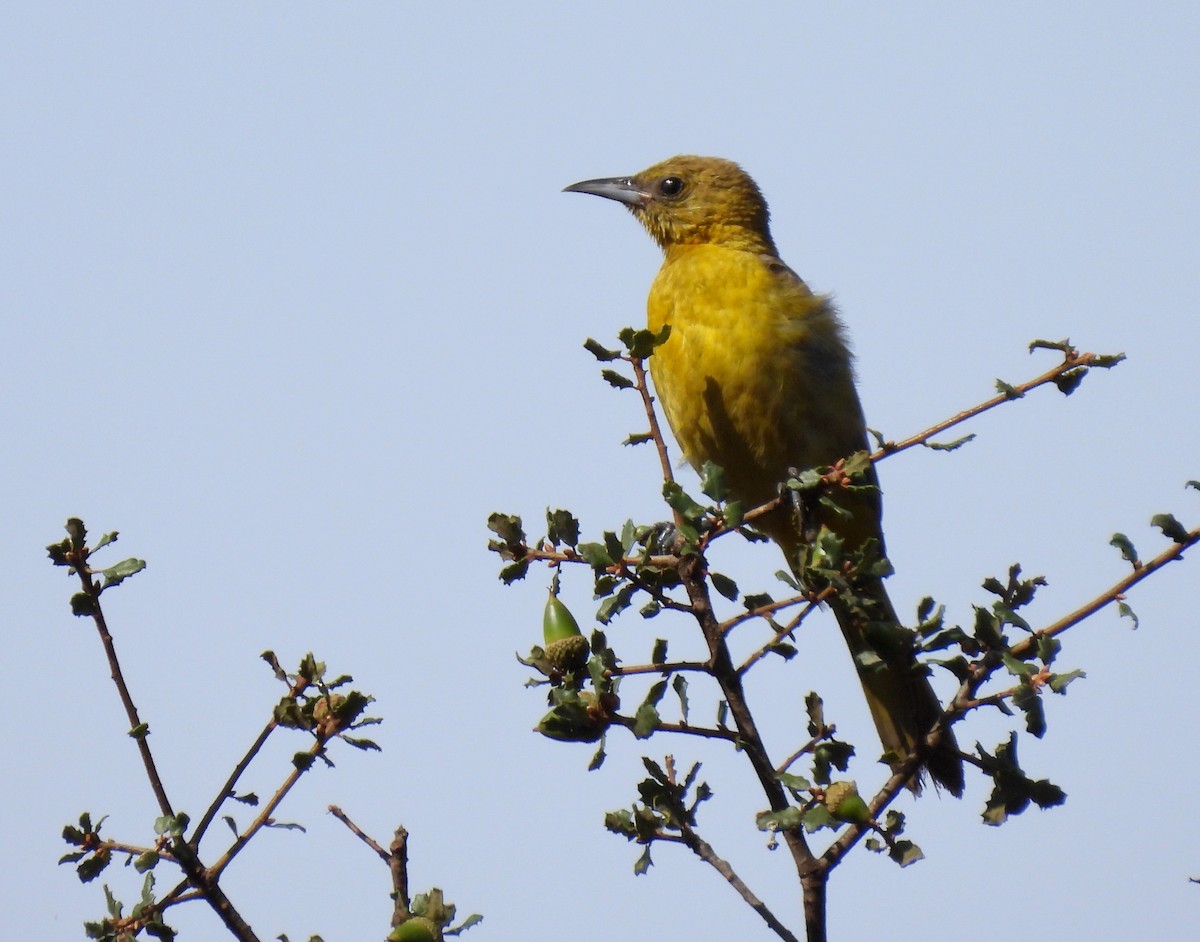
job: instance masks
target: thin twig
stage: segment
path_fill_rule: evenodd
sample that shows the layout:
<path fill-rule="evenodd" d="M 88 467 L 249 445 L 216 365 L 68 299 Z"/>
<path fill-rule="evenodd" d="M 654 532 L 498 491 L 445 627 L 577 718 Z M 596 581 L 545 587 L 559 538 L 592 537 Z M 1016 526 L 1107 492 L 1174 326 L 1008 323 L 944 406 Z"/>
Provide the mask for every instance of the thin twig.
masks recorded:
<path fill-rule="evenodd" d="M 671 722 L 660 722 L 654 726 L 654 732 L 668 732 L 705 738 L 718 739 L 733 742 L 740 742 L 741 736 L 737 730 L 718 727 L 699 727 L 681 721 Z M 613 725 L 618 725 L 628 729 L 633 730 L 637 722 L 635 718 L 619 714 L 610 714 L 608 718 Z"/>
<path fill-rule="evenodd" d="M 291 772 L 254 820 L 243 833 L 239 835 L 225 853 L 209 870 L 210 877 L 214 882 L 253 837 L 259 831 L 271 821 L 274 811 L 307 770 L 312 767 L 310 763 L 292 768 Z M 314 760 L 325 750 L 325 744 L 318 739 L 305 754 Z"/>
<path fill-rule="evenodd" d="M 610 672 L 612 676 L 624 676 L 649 673 L 660 673 L 667 675 L 683 672 L 696 672 L 711 673 L 709 662 L 663 662 L 656 664 L 647 664 L 627 666 L 623 665 L 613 668 Z"/>
<path fill-rule="evenodd" d="M 1093 353 L 1080 353 L 1073 348 L 1063 352 L 1063 361 L 1040 376 L 1012 387 L 1013 392 L 1003 392 L 899 442 L 887 442 L 870 456 L 870 460 L 874 463 L 918 445 L 924 444 L 936 435 L 994 408 L 1020 398 L 1031 390 L 1056 381 L 1072 370 L 1092 366 L 1100 357 Z"/>
<path fill-rule="evenodd" d="M 1119 600 L 1134 586 L 1156 571 L 1169 563 L 1182 558 L 1186 550 L 1200 543 L 1200 527 L 1188 532 L 1184 540 L 1173 544 L 1149 562 L 1142 564 L 1126 577 L 1115 583 L 1094 599 L 1048 626 L 1035 632 L 1032 636 L 1013 646 L 1009 652 L 1018 659 L 1032 650 L 1040 638 L 1054 637 L 1115 601 Z"/>
<path fill-rule="evenodd" d="M 327 810 L 340 821 L 356 836 L 381 857 L 385 863 L 390 863 L 391 859 L 390 853 L 363 831 L 349 818 L 341 808 L 335 805 L 329 805 Z"/>
<path fill-rule="evenodd" d="M 661 832 L 654 839 L 684 844 L 698 857 L 717 871 L 738 893 L 742 898 L 764 921 L 779 937 L 787 942 L 800 942 L 797 938 L 749 888 L 737 874 L 729 863 L 718 855 L 709 843 L 704 840 L 685 822 L 677 822 L 681 832 L 679 836 Z"/>

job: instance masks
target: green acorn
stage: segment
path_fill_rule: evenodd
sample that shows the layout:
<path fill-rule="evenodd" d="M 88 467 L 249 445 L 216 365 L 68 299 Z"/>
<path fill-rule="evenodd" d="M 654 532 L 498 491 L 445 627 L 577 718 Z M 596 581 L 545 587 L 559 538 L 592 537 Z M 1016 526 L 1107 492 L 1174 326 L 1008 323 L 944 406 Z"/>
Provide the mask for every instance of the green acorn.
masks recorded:
<path fill-rule="evenodd" d="M 439 927 L 429 919 L 421 916 L 414 916 L 393 929 L 387 938 L 389 942 L 437 942 L 442 938 Z"/>
<path fill-rule="evenodd" d="M 825 788 L 824 804 L 829 813 L 836 819 L 844 822 L 862 824 L 870 823 L 871 818 L 869 808 L 858 792 L 856 784 L 852 781 L 839 781 L 832 783 Z"/>
<path fill-rule="evenodd" d="M 543 625 L 546 657 L 557 670 L 566 673 L 578 670 L 586 664 L 590 651 L 590 647 L 587 640 L 582 634 L 576 620 L 569 610 L 554 594 L 550 594 L 544 610 Z"/>

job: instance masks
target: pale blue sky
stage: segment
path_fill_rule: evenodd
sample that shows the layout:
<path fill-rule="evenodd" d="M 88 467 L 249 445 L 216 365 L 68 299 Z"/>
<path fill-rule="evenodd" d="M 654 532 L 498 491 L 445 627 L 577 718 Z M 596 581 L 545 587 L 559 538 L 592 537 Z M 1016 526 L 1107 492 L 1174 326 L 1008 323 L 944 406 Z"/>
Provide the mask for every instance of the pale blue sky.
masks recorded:
<path fill-rule="evenodd" d="M 0 379 L 5 438 L 1 614 L 9 672 L 0 910 L 12 938 L 74 939 L 103 906 L 100 891 L 57 865 L 60 827 L 83 809 L 110 814 L 109 833 L 140 840 L 156 813 L 91 626 L 68 615 L 69 582 L 42 557 L 69 514 L 123 535 L 111 557 L 144 556 L 150 569 L 105 600 L 173 801 L 198 814 L 279 696 L 257 653 L 270 646 L 289 664 L 310 648 L 377 696 L 383 756 L 348 755 L 304 782 L 281 816 L 310 830 L 270 832 L 230 871 L 227 889 L 262 937 L 382 938 L 389 910 L 385 869 L 322 810 L 335 801 L 380 839 L 402 820 L 413 834 L 413 886 L 442 885 L 463 910 L 487 915 L 471 939 L 772 937 L 710 870 L 665 847 L 648 877 L 631 876 L 637 849 L 602 831 L 601 812 L 632 800 L 641 751 L 701 757 L 716 793 L 700 822 L 755 890 L 795 926 L 800 906 L 784 855 L 767 853 L 751 822 L 762 803 L 739 764 L 686 742 L 613 736 L 603 771 L 584 772 L 591 749 L 555 746 L 528 732 L 543 708 L 511 654 L 538 641 L 545 577 L 505 590 L 483 545 L 490 510 L 521 513 L 535 531 L 546 505 L 574 508 L 588 532 L 658 515 L 653 454 L 618 445 L 639 424 L 637 403 L 605 387 L 581 342 L 640 322 L 658 251 L 617 206 L 557 192 L 573 180 L 631 172 L 678 151 L 738 159 L 765 189 L 782 255 L 818 290 L 835 293 L 853 336 L 869 423 L 898 438 L 1050 366 L 1024 346 L 1041 336 L 1131 358 L 1068 398 L 1044 391 L 973 424 L 978 440 L 955 454 L 913 453 L 882 466 L 894 598 L 904 612 L 930 592 L 967 622 L 982 579 L 1018 560 L 1051 582 L 1031 617 L 1046 624 L 1126 572 L 1107 538 L 1122 529 L 1149 558 L 1166 544 L 1146 521 L 1162 510 L 1195 524 L 1200 458 L 1195 285 L 1200 243 L 1200 9 L 1193 4 L 715 4 L 11 4 L 0 17 L 0 305 L 6 324 Z M 1021 743 L 1028 769 L 1065 787 L 1068 805 L 993 829 L 977 823 L 987 783 L 970 779 L 966 800 L 902 801 L 926 860 L 906 871 L 861 852 L 833 876 L 829 912 L 834 937 L 1001 938 L 1023 932 L 1089 938 L 1190 938 L 1200 894 L 1194 813 L 1198 559 L 1175 566 L 1131 596 L 1140 631 L 1107 612 L 1069 635 L 1063 661 L 1090 676 L 1050 703 L 1047 741 Z M 820 688 L 840 727 L 868 753 L 874 736 L 835 628 L 822 622 L 805 634 L 805 664 L 772 673 L 757 702 L 781 711 L 771 730 L 787 744 L 806 690 Z M 768 550 L 719 559 L 747 587 L 768 587 L 780 561 Z M 610 635 L 636 661 L 668 626 L 629 616 Z M 216 922 L 200 907 L 175 911 L 185 939 L 217 938 Z M 1009 721 L 988 715 L 958 734 L 993 748 Z M 298 737 L 246 783 L 269 792 Z M 571 573 L 563 595 L 581 617 L 589 610 L 587 578 Z M 104 877 L 132 899 L 133 875 L 114 867 Z"/>

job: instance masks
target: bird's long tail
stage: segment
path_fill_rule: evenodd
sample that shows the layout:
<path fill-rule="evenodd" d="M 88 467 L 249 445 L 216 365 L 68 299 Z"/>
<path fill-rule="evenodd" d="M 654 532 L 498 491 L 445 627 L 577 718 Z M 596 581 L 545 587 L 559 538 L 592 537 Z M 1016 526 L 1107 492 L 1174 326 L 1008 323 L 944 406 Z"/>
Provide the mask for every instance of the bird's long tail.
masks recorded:
<path fill-rule="evenodd" d="M 840 595 L 832 599 L 830 604 L 852 655 L 874 721 L 885 752 L 894 756 L 893 767 L 919 748 L 942 714 L 941 706 L 924 669 L 916 659 L 913 633 L 900 624 L 881 580 L 877 578 L 854 586 L 848 598 Z M 952 730 L 945 728 L 938 744 L 924 757 L 924 765 L 934 782 L 956 796 L 961 796 L 964 784 L 962 763 Z M 914 778 L 911 788 L 918 792 L 920 782 Z"/>

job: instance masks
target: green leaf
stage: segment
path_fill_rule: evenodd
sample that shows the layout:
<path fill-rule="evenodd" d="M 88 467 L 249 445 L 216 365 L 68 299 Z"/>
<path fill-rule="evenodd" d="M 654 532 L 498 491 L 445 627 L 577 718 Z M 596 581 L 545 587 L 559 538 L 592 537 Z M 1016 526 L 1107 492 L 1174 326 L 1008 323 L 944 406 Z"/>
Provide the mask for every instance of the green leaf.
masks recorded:
<path fill-rule="evenodd" d="M 1059 376 L 1053 381 L 1055 386 L 1065 395 L 1069 395 L 1075 391 L 1088 371 L 1088 367 L 1076 367 L 1065 372 Z"/>
<path fill-rule="evenodd" d="M 522 526 L 522 521 L 520 517 L 515 515 L 507 515 L 495 512 L 490 514 L 487 523 L 488 529 L 495 533 L 505 542 L 511 544 L 517 544 L 524 543 L 526 538 Z"/>
<path fill-rule="evenodd" d="M 971 433 L 946 443 L 929 441 L 923 442 L 924 446 L 932 450 L 945 451 L 951 451 L 956 450 L 971 441 L 976 437 L 976 433 Z"/>
<path fill-rule="evenodd" d="M 664 498 L 668 505 L 681 514 L 689 521 L 695 521 L 703 517 L 706 512 L 706 508 L 695 501 L 674 481 L 664 482 L 662 493 Z"/>
<path fill-rule="evenodd" d="M 91 548 L 91 552 L 93 553 L 105 546 L 117 541 L 119 535 L 118 531 L 112 531 L 103 534 Z"/>
<path fill-rule="evenodd" d="M 1139 626 L 1139 619 L 1129 605 L 1121 600 L 1118 604 L 1118 611 L 1120 616 L 1128 618 L 1132 620 L 1132 626 L 1135 631 Z"/>
<path fill-rule="evenodd" d="M 95 616 L 99 610 L 94 599 L 89 594 L 82 592 L 73 594 L 70 600 L 71 609 L 73 614 L 79 617 L 86 617 Z"/>
<path fill-rule="evenodd" d="M 823 700 L 814 690 L 805 695 L 805 706 L 809 720 L 807 729 L 810 736 L 817 736 L 822 734 L 827 728 L 823 712 Z"/>
<path fill-rule="evenodd" d="M 653 440 L 653 435 L 649 432 L 644 432 L 640 433 L 631 433 L 623 440 L 622 444 L 628 446 L 634 446 L 643 444 Z"/>
<path fill-rule="evenodd" d="M 757 814 L 755 820 L 757 828 L 761 831 L 787 831 L 798 827 L 803 823 L 804 815 L 802 809 L 794 806 L 790 806 L 779 811 L 768 811 Z"/>
<path fill-rule="evenodd" d="M 1007 652 L 1003 652 L 1001 658 L 1004 665 L 1010 674 L 1019 677 L 1028 677 L 1037 673 L 1038 669 L 1035 665 L 1017 659 Z"/>
<path fill-rule="evenodd" d="M 668 647 L 668 641 L 660 638 L 655 640 L 651 654 L 650 663 L 658 665 L 665 663 L 667 657 Z"/>
<path fill-rule="evenodd" d="M 1048 681 L 1048 685 L 1053 692 L 1059 694 L 1063 694 L 1067 686 L 1076 679 L 1087 677 L 1086 673 L 1083 670 L 1077 669 L 1066 673 L 1056 674 L 1051 675 Z"/>
<path fill-rule="evenodd" d="M 1001 393 L 1004 394 L 1007 399 L 1012 400 L 1022 398 L 1025 394 L 1005 381 L 998 379 L 995 382 L 996 389 Z"/>
<path fill-rule="evenodd" d="M 86 546 L 87 532 L 86 528 L 83 522 L 80 518 L 72 517 L 66 521 L 65 528 L 68 534 L 68 538 L 71 542 L 73 549 L 81 549 Z"/>
<path fill-rule="evenodd" d="M 147 851 L 136 858 L 133 862 L 133 866 L 138 873 L 143 873 L 153 869 L 159 861 L 159 855 L 153 851 Z"/>
<path fill-rule="evenodd" d="M 601 374 L 602 378 L 612 386 L 618 389 L 622 389 L 633 388 L 635 384 L 633 380 L 614 370 L 608 369 L 602 369 Z"/>
<path fill-rule="evenodd" d="M 1126 535 L 1118 532 L 1114 533 L 1110 541 L 1110 545 L 1118 548 L 1123 558 L 1137 569 L 1140 565 L 1140 561 L 1136 550 L 1132 543 Z"/>
<path fill-rule="evenodd" d="M 118 585 L 126 579 L 145 569 L 147 564 L 144 560 L 133 558 L 128 558 L 107 569 L 100 571 L 105 580 L 101 588 L 105 589 Z"/>
<path fill-rule="evenodd" d="M 784 787 L 796 792 L 810 790 L 812 786 L 810 781 L 805 777 L 798 774 L 786 773 L 776 773 L 776 778 Z"/>
<path fill-rule="evenodd" d="M 558 509 L 551 512 L 548 508 L 547 515 L 548 538 L 555 547 L 561 543 L 573 548 L 578 542 L 580 531 L 579 521 L 568 510 Z"/>
<path fill-rule="evenodd" d="M 649 702 L 645 702 L 640 705 L 635 714 L 632 732 L 636 739 L 647 739 L 657 730 L 660 723 L 660 716 L 654 705 Z"/>
<path fill-rule="evenodd" d="M 604 569 L 615 564 L 615 561 L 603 544 L 592 542 L 579 544 L 576 549 L 579 555 L 594 569 Z"/>
<path fill-rule="evenodd" d="M 1151 526 L 1159 528 L 1164 535 L 1178 543 L 1185 543 L 1188 538 L 1187 531 L 1183 526 L 1172 514 L 1155 514 L 1150 521 Z"/>
<path fill-rule="evenodd" d="M 889 857 L 903 868 L 908 866 L 924 858 L 924 854 L 916 844 L 906 839 L 895 841 L 889 849 Z"/>
<path fill-rule="evenodd" d="M 1046 730 L 1046 725 L 1043 702 L 1036 689 L 1023 681 L 1014 694 L 1013 699 L 1013 704 L 1024 712 L 1026 720 L 1026 729 L 1032 735 L 1038 738 L 1042 738 Z"/>
<path fill-rule="evenodd" d="M 295 768 L 302 772 L 308 770 L 312 765 L 315 760 L 315 755 L 305 752 L 298 752 L 293 755 L 292 763 Z"/>
<path fill-rule="evenodd" d="M 738 586 L 734 580 L 720 573 L 710 571 L 709 576 L 713 586 L 719 594 L 731 601 L 736 601 L 739 594 Z"/>
<path fill-rule="evenodd" d="M 666 325 L 657 333 L 644 329 L 636 330 L 632 328 L 624 328 L 619 332 L 618 337 L 626 347 L 630 356 L 636 359 L 643 359 L 651 355 L 655 348 L 666 342 L 670 335 L 670 325 Z"/>
<path fill-rule="evenodd" d="M 721 467 L 710 460 L 706 460 L 702 465 L 700 471 L 702 492 L 717 502 L 721 502 L 729 496 L 730 490 L 724 471 Z"/>
<path fill-rule="evenodd" d="M 835 740 L 828 740 L 817 745 L 813 754 L 813 764 L 814 776 L 818 784 L 825 785 L 829 783 L 832 769 L 836 767 L 840 771 L 846 771 L 850 759 L 854 754 L 854 747 L 849 744 Z"/>
<path fill-rule="evenodd" d="M 688 718 L 688 714 L 689 704 L 687 694 L 688 682 L 685 676 L 681 674 L 676 674 L 672 681 L 672 687 L 680 701 L 682 721 L 686 723 Z"/>
<path fill-rule="evenodd" d="M 618 614 L 626 609 L 630 604 L 633 596 L 637 590 L 636 586 L 626 583 L 615 594 L 605 599 L 598 608 L 596 617 L 601 624 L 608 625 Z"/>
<path fill-rule="evenodd" d="M 111 862 L 111 852 L 105 848 L 97 851 L 91 856 L 83 860 L 76 868 L 77 876 L 82 883 L 92 882 Z"/>
<path fill-rule="evenodd" d="M 648 843 L 634 865 L 633 870 L 636 876 L 641 876 L 647 872 L 653 864 L 649 843 Z"/>
<path fill-rule="evenodd" d="M 609 350 L 592 338 L 588 338 L 583 345 L 596 359 L 602 362 L 606 362 L 618 359 L 621 354 L 617 351 Z"/>

